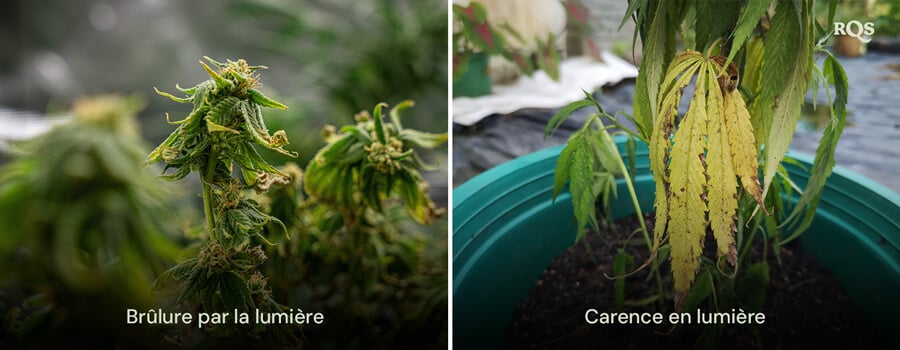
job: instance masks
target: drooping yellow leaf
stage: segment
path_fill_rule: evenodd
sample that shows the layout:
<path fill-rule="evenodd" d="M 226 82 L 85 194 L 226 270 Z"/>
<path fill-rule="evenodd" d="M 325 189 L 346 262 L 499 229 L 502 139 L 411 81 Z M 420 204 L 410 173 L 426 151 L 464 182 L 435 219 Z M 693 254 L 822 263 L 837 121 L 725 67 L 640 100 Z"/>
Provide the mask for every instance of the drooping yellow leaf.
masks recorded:
<path fill-rule="evenodd" d="M 700 263 L 700 257 L 707 224 L 706 220 L 707 206 L 705 198 L 706 177 L 705 172 L 705 158 L 708 114 L 706 101 L 710 83 L 706 71 L 712 67 L 704 61 L 700 68 L 695 91 L 686 115 L 680 123 L 673 140 L 674 144 L 671 151 L 669 201 L 669 218 L 668 229 L 676 296 L 676 307 L 680 307 L 682 301 L 689 291 Z"/>
<path fill-rule="evenodd" d="M 658 248 L 661 244 L 665 233 L 668 219 L 668 186 L 669 178 L 667 169 L 669 161 L 669 152 L 672 145 L 670 138 L 676 117 L 678 113 L 677 109 L 682 97 L 682 89 L 689 84 L 693 76 L 702 63 L 702 57 L 698 52 L 689 50 L 678 54 L 670 64 L 666 74 L 659 104 L 659 115 L 655 121 L 651 141 L 650 151 L 651 169 L 656 180 L 656 196 L 654 205 L 656 209 L 656 220 L 654 230 L 654 247 Z"/>
<path fill-rule="evenodd" d="M 729 263 L 733 266 L 737 266 L 737 257 L 734 236 L 734 218 L 738 205 L 736 197 L 738 186 L 734 168 L 731 143 L 734 141 L 729 138 L 731 125 L 727 123 L 729 111 L 724 108 L 723 94 L 718 84 L 709 88 L 709 98 L 707 102 L 710 122 L 709 127 L 707 162 L 707 173 L 709 177 L 708 197 L 710 225 L 717 244 L 719 257 L 725 256 Z M 711 81 L 716 78 L 711 70 L 708 77 Z"/>
<path fill-rule="evenodd" d="M 725 91 L 724 102 L 725 120 L 735 174 L 740 177 L 742 185 L 746 190 L 757 202 L 764 209 L 758 175 L 757 149 L 749 113 L 739 90 Z"/>
<path fill-rule="evenodd" d="M 663 87 L 658 109 L 660 113 L 654 123 L 653 133 L 651 139 L 650 155 L 651 159 L 651 169 L 657 179 L 668 180 L 665 170 L 668 163 L 668 155 L 671 144 L 670 138 L 676 117 L 678 113 L 677 109 L 682 97 L 682 89 L 689 84 L 693 76 L 702 63 L 702 56 L 696 51 L 688 50 L 677 55 L 670 64 L 664 79 L 665 83 Z"/>
<path fill-rule="evenodd" d="M 710 226 L 716 240 L 719 256 L 725 257 L 732 266 L 738 266 L 734 234 L 738 200 L 739 181 L 754 198 L 761 198 L 757 159 L 758 153 L 749 114 L 742 96 L 738 91 L 740 82 L 738 68 L 733 64 L 728 65 L 728 70 L 721 67 L 727 58 L 721 56 L 706 57 L 692 50 L 677 55 L 671 63 L 665 77 L 658 103 L 659 114 L 650 141 L 651 168 L 656 182 L 656 201 L 657 219 L 654 231 L 654 247 L 659 247 L 664 239 L 668 237 L 676 297 L 676 308 L 680 309 L 693 284 L 700 266 L 700 258 L 707 229 Z M 678 121 L 678 106 L 682 97 L 682 89 L 694 79 L 696 73 L 695 88 L 686 115 Z"/>
<path fill-rule="evenodd" d="M 668 219 L 668 201 L 667 184 L 662 181 L 656 181 L 656 196 L 654 202 L 654 206 L 656 210 L 656 219 L 654 224 L 653 233 L 654 237 L 653 250 L 651 253 L 651 260 L 656 259 L 658 250 L 664 240 Z"/>

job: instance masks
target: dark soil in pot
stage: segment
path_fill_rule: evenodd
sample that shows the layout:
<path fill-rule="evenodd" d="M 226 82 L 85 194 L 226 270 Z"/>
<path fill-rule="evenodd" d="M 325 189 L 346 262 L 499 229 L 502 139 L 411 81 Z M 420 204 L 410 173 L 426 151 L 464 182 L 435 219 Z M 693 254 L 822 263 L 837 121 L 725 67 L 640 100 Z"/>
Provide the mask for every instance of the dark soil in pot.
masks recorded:
<path fill-rule="evenodd" d="M 646 306 L 627 306 L 621 310 L 614 310 L 614 281 L 604 277 L 604 273 L 612 275 L 613 260 L 619 247 L 639 226 L 635 216 L 628 216 L 601 230 L 600 234 L 589 232 L 585 239 L 560 254 L 547 268 L 527 298 L 518 305 L 502 346 L 507 349 L 593 349 L 600 348 L 623 349 L 671 349 L 694 348 L 703 330 L 700 325 L 681 325 L 675 328 L 666 322 L 658 325 L 606 325 L 585 323 L 585 311 L 592 307 L 601 312 L 658 312 L 667 317 L 675 308 L 672 299 Z M 779 262 L 769 247 L 767 256 L 770 272 L 770 279 L 763 308 L 766 318 L 762 325 L 726 325 L 717 348 L 732 349 L 886 349 L 877 331 L 853 304 L 837 279 L 814 257 L 803 252 L 799 244 L 792 244 L 781 249 Z M 656 293 L 656 280 L 648 277 L 651 269 L 647 267 L 626 279 L 626 300 L 640 300 Z M 642 264 L 649 254 L 641 234 L 634 234 L 625 249 L 634 257 L 635 266 Z M 759 261 L 766 247 L 762 239 L 756 238 L 751 253 L 752 261 Z M 670 268 L 667 262 L 660 267 L 666 288 L 671 288 Z M 705 256 L 715 257 L 714 241 L 710 235 L 706 240 Z M 647 228 L 653 228 L 652 214 L 647 214 Z"/>

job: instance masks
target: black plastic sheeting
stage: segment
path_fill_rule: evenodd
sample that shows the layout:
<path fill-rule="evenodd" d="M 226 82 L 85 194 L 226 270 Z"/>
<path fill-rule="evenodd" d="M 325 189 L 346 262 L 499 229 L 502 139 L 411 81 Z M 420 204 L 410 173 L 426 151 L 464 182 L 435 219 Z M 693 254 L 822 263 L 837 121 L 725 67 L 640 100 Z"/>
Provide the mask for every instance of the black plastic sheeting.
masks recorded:
<path fill-rule="evenodd" d="M 546 148 L 564 144 L 571 134 L 583 126 L 587 118 L 598 111 L 593 106 L 579 109 L 551 135 L 545 140 L 543 136 L 546 125 L 559 109 L 524 109 L 505 115 L 491 115 L 469 127 L 454 124 L 453 155 L 453 181 L 455 187 L 486 170 L 509 160 Z M 605 87 L 593 95 L 607 114 L 614 115 L 618 110 L 632 115 L 633 108 L 634 79 L 627 79 L 614 85 Z M 633 124 L 620 115 L 617 120 L 625 126 L 633 129 Z"/>

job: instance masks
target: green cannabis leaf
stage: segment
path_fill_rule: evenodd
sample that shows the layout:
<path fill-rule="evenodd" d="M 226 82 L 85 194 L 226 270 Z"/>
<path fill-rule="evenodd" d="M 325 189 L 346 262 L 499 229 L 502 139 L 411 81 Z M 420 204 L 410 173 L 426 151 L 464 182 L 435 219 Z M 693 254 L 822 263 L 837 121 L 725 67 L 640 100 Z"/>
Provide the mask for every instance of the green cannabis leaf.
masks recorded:
<path fill-rule="evenodd" d="M 595 164 L 593 154 L 590 149 L 590 140 L 594 140 L 586 129 L 582 129 L 582 131 L 574 135 L 569 141 L 569 145 L 562 151 L 567 154 L 571 153 L 571 158 L 565 157 L 561 160 L 571 159 L 571 164 L 560 163 L 557 167 L 564 166 L 568 166 L 568 171 L 572 180 L 570 186 L 572 194 L 576 218 L 581 226 L 590 221 L 591 226 L 595 228 L 598 226 L 595 214 L 594 200 L 597 194 L 592 191 L 591 180 L 594 176 Z"/>
<path fill-rule="evenodd" d="M 559 110 L 551 119 L 545 129 L 545 137 L 553 132 L 578 109 L 588 106 L 594 106 L 599 113 L 591 115 L 585 122 L 584 126 L 571 136 L 557 161 L 554 178 L 554 201 L 569 180 L 569 185 L 576 218 L 580 228 L 590 224 L 596 231 L 599 227 L 598 214 L 594 205 L 599 196 L 600 206 L 605 209 L 599 214 L 605 219 L 611 218 L 610 203 L 617 195 L 617 178 L 624 178 L 637 213 L 641 212 L 628 170 L 609 132 L 609 127 L 603 125 L 601 118 L 605 118 L 625 133 L 630 133 L 615 118 L 607 114 L 589 92 L 583 91 L 586 99 L 573 102 Z M 641 221 L 641 227 L 649 248 L 651 244 L 648 232 Z M 634 158 L 634 148 L 628 148 L 628 158 Z M 577 238 L 581 238 L 584 232 L 579 230 Z M 659 247 L 652 247 L 654 253 Z M 639 136 L 631 132 L 632 137 Z"/>
<path fill-rule="evenodd" d="M 634 103 L 634 113 L 640 135 L 646 140 L 650 139 L 651 132 L 650 128 L 658 117 L 659 111 L 656 103 L 663 81 L 663 75 L 670 58 L 675 54 L 674 36 L 683 13 L 679 8 L 682 4 L 674 1 L 660 1 L 654 4 L 647 0 L 633 0 L 629 6 L 625 19 L 637 10 L 636 21 L 637 28 L 650 28 L 646 31 L 641 30 L 641 37 L 645 44 L 644 55 L 639 74 L 636 81 Z M 636 42 L 638 30 L 635 35 Z"/>
<path fill-rule="evenodd" d="M 782 241 L 782 245 L 794 239 L 804 232 L 812 222 L 826 180 L 830 175 L 835 164 L 834 155 L 840 136 L 846 123 L 848 92 L 849 88 L 846 74 L 839 62 L 833 55 L 825 51 L 827 55 L 824 64 L 824 71 L 823 76 L 826 83 L 832 83 L 835 88 L 835 97 L 831 107 L 831 120 L 826 126 L 820 143 L 817 148 L 811 176 L 803 193 L 797 203 L 795 208 L 786 220 L 790 221 L 802 214 L 802 219 L 789 237 Z"/>
<path fill-rule="evenodd" d="M 760 19 L 765 13 L 770 4 L 771 0 L 763 0 L 759 1 L 748 2 L 741 10 L 733 36 L 731 48 L 724 66 L 730 64 L 732 60 L 748 38 L 749 38 Z M 755 71 L 749 68 L 747 71 Z"/>
<path fill-rule="evenodd" d="M 772 20 L 770 35 L 765 39 L 766 44 L 761 71 L 760 100 L 759 111 L 763 127 L 765 148 L 764 193 L 768 191 L 780 163 L 792 140 L 800 114 L 800 110 L 810 78 L 810 68 L 813 64 L 814 37 L 813 22 L 810 18 L 811 2 L 805 2 L 798 11 L 794 11 L 796 5 L 789 2 L 778 2 L 776 9 L 776 13 Z"/>

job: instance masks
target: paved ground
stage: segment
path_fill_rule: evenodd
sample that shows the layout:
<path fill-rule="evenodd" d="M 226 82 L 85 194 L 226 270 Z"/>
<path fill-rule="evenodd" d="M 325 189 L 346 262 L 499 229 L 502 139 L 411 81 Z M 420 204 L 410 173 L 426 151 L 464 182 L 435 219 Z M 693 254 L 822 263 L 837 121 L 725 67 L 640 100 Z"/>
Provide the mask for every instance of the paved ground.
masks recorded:
<path fill-rule="evenodd" d="M 853 170 L 882 184 L 900 194 L 900 176 L 896 175 L 900 167 L 900 56 L 871 53 L 861 58 L 840 60 L 848 76 L 850 91 L 848 102 L 848 121 L 835 153 L 836 163 L 840 166 Z M 814 155 L 816 146 L 822 135 L 816 118 L 802 120 L 791 147 L 793 150 Z M 820 92 L 819 101 L 824 98 Z"/>

